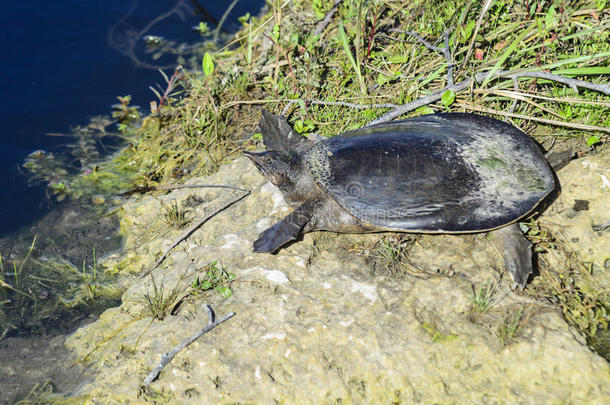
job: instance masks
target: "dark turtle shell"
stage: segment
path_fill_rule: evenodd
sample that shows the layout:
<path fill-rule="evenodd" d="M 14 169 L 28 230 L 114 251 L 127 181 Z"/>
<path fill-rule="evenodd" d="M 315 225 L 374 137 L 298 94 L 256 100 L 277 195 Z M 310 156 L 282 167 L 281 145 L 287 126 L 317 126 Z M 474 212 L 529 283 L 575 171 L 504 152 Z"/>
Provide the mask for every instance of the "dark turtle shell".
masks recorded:
<path fill-rule="evenodd" d="M 386 230 L 449 233 L 473 232 L 494 229 L 518 220 L 532 210 L 555 186 L 553 173 L 536 143 L 528 136 L 514 126 L 488 117 L 472 114 L 448 113 L 427 115 L 350 131 L 318 143 L 307 152 L 305 159 L 317 183 L 344 209 L 367 224 Z"/>

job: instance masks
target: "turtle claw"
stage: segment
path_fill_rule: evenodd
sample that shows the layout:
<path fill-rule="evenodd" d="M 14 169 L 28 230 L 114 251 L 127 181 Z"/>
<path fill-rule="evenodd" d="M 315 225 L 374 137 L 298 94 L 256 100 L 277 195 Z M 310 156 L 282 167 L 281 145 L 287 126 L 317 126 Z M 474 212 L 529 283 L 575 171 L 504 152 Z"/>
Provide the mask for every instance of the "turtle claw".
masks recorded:
<path fill-rule="evenodd" d="M 291 213 L 279 222 L 262 232 L 253 244 L 253 251 L 259 253 L 275 253 L 279 248 L 292 241 L 296 240 L 303 227 L 311 218 L 313 214 L 314 206 L 313 202 L 306 202 Z"/>
<path fill-rule="evenodd" d="M 275 253 L 279 248 L 293 240 L 295 240 L 298 235 L 298 229 L 296 235 L 293 235 L 281 226 L 282 222 L 279 222 L 266 230 L 260 234 L 257 240 L 253 242 L 253 251 L 257 253 Z"/>
<path fill-rule="evenodd" d="M 494 231 L 494 244 L 501 254 L 503 258 L 507 270 L 512 277 L 514 283 L 513 288 L 523 290 L 529 277 L 533 273 L 532 254 L 532 245 L 523 235 L 517 224 L 513 224 Z"/>

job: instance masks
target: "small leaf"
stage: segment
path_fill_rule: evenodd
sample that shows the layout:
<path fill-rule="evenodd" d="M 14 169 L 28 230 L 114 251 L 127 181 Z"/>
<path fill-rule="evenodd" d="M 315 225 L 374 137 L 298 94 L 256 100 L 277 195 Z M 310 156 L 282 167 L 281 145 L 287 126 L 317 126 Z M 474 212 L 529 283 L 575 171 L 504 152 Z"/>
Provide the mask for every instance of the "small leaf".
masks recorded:
<path fill-rule="evenodd" d="M 545 18 L 545 26 L 547 31 L 551 29 L 556 23 L 556 14 L 557 14 L 555 9 L 552 5 L 547 12 Z"/>
<path fill-rule="evenodd" d="M 246 14 L 238 18 L 238 21 L 244 25 L 246 25 L 250 19 L 250 14 L 248 11 Z"/>
<path fill-rule="evenodd" d="M 201 35 L 203 35 L 207 34 L 209 29 L 208 28 L 207 24 L 204 22 L 200 22 L 197 28 L 197 29 Z"/>
<path fill-rule="evenodd" d="M 434 112 L 434 111 L 431 107 L 427 106 L 424 106 L 414 110 L 418 113 L 422 115 L 427 114 L 433 114 Z"/>
<path fill-rule="evenodd" d="M 409 58 L 409 56 L 405 55 L 393 55 L 388 58 L 388 62 L 391 63 L 395 63 L 400 64 L 408 62 Z"/>
<path fill-rule="evenodd" d="M 464 40 L 468 40 L 472 34 L 472 33 L 475 26 L 476 22 L 473 18 L 465 27 L 463 27 L 462 35 L 462 39 Z"/>
<path fill-rule="evenodd" d="M 600 138 L 594 135 L 587 137 L 586 143 L 588 147 L 592 147 L 592 146 L 602 142 L 601 141 Z"/>
<path fill-rule="evenodd" d="M 202 62 L 202 66 L 205 76 L 209 76 L 213 74 L 214 68 L 214 64 L 211 56 L 207 51 L 204 55 Z"/>
<path fill-rule="evenodd" d="M 455 98 L 455 92 L 452 90 L 448 90 L 443 93 L 443 94 L 441 99 L 442 103 L 445 107 L 448 107 L 454 102 Z"/>
<path fill-rule="evenodd" d="M 218 291 L 223 297 L 227 298 L 231 296 L 232 294 L 232 292 L 230 288 L 225 286 L 221 286 L 223 287 L 218 287 Z"/>
<path fill-rule="evenodd" d="M 276 42 L 279 41 L 280 30 L 280 26 L 278 24 L 274 24 L 274 26 L 272 30 L 272 37 Z"/>

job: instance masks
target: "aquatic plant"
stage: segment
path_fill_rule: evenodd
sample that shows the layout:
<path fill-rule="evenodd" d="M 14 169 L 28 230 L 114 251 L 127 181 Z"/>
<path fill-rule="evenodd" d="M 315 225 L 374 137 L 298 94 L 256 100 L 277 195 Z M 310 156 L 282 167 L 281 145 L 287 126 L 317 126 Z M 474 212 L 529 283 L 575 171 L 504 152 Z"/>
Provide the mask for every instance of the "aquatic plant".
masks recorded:
<path fill-rule="evenodd" d="M 0 340 L 10 333 L 18 333 L 22 334 L 60 330 L 74 321 L 95 312 L 111 303 L 115 303 L 121 292 L 112 285 L 111 280 L 104 272 L 98 272 L 96 260 L 89 266 L 84 261 L 81 269 L 64 259 L 58 258 L 39 257 L 36 251 L 37 237 L 34 237 L 23 257 L 4 258 L 0 253 Z M 11 274 L 10 278 L 6 279 L 6 274 Z"/>

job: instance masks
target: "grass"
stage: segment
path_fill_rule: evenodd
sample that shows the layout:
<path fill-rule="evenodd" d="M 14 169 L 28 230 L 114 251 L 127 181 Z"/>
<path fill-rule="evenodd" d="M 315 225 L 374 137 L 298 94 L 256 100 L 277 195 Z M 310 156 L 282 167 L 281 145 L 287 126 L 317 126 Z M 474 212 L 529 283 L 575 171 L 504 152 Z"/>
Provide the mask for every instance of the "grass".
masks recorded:
<path fill-rule="evenodd" d="M 178 279 L 172 288 L 167 290 L 163 282 L 158 286 L 156 279 L 151 274 L 152 290 L 145 293 L 143 299 L 147 312 L 153 319 L 162 320 L 168 315 L 174 312 L 183 301 L 199 296 L 208 291 L 212 291 L 217 293 L 224 298 L 229 298 L 232 294 L 232 290 L 230 284 L 235 278 L 235 274 L 229 272 L 217 261 L 209 262 L 200 272 L 199 270 L 190 284 L 185 282 L 186 274 L 186 270 Z"/>
<path fill-rule="evenodd" d="M 36 246 L 37 239 L 35 236 L 22 257 L 17 257 L 7 260 L 0 253 L 0 340 L 8 334 L 17 331 L 21 333 L 36 332 L 40 333 L 49 330 L 57 331 L 71 322 L 104 307 L 118 299 L 120 292 L 113 286 L 110 278 L 102 271 L 99 275 L 95 255 L 95 249 L 92 250 L 93 262 L 89 267 L 84 260 L 81 269 L 64 259 L 37 257 Z M 4 278 L 10 273 L 10 278 Z"/>
<path fill-rule="evenodd" d="M 173 311 L 176 306 L 183 297 L 187 289 L 182 283 L 183 277 L 179 279 L 172 289 L 167 292 L 163 281 L 158 287 L 154 276 L 151 276 L 153 290 L 145 293 L 143 298 L 149 315 L 153 317 L 153 319 L 162 320 Z"/>
<path fill-rule="evenodd" d="M 499 325 L 497 330 L 497 334 L 501 342 L 502 346 L 506 346 L 515 340 L 523 319 L 523 308 L 519 308 L 515 310 L 507 310 L 507 311 L 503 320 Z"/>
<path fill-rule="evenodd" d="M 472 302 L 470 310 L 469 318 L 472 320 L 483 314 L 487 312 L 491 309 L 494 304 L 494 297 L 497 289 L 496 285 L 493 281 L 489 281 L 481 284 L 477 287 L 473 286 L 473 295 Z"/>
<path fill-rule="evenodd" d="M 164 222 L 169 226 L 176 229 L 183 229 L 187 227 L 192 221 L 189 215 L 189 210 L 180 208 L 176 200 L 172 200 L 168 206 L 162 202 L 161 203 L 165 211 L 164 218 Z"/>

